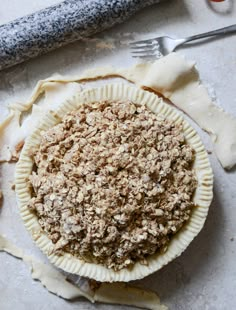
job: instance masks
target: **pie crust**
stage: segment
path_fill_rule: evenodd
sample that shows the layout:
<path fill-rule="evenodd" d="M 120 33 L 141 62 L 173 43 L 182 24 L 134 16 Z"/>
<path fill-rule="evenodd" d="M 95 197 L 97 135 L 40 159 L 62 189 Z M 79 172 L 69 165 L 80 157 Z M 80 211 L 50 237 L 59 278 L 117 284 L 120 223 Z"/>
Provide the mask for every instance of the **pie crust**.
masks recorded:
<path fill-rule="evenodd" d="M 101 282 L 128 281 L 140 279 L 158 270 L 182 253 L 200 231 L 204 225 L 213 196 L 213 175 L 207 153 L 197 133 L 176 109 L 163 102 L 163 100 L 153 93 L 123 84 L 108 84 L 102 87 L 90 89 L 79 93 L 69 100 L 65 102 L 55 111 L 51 111 L 42 118 L 42 121 L 38 127 L 26 140 L 16 167 L 16 172 L 15 179 L 17 199 L 24 224 L 31 234 L 36 244 L 54 265 L 68 272 L 94 279 Z M 117 271 L 98 264 L 85 262 L 78 258 L 66 253 L 60 256 L 52 253 L 53 245 L 51 241 L 38 223 L 37 216 L 28 209 L 27 204 L 31 197 L 31 191 L 28 179 L 31 173 L 34 164 L 30 155 L 30 149 L 35 148 L 39 145 L 42 132 L 57 124 L 67 112 L 76 110 L 79 105 L 83 103 L 91 103 L 106 100 L 110 100 L 115 101 L 128 100 L 140 105 L 145 105 L 152 111 L 157 114 L 161 115 L 178 123 L 182 122 L 184 134 L 187 142 L 192 146 L 195 151 L 196 157 L 194 163 L 194 167 L 198 181 L 198 185 L 193 199 L 196 206 L 193 211 L 189 221 L 184 225 L 178 233 L 173 236 L 165 253 L 157 253 L 147 258 L 148 262 L 147 267 L 138 262 L 130 269 L 126 268 Z"/>

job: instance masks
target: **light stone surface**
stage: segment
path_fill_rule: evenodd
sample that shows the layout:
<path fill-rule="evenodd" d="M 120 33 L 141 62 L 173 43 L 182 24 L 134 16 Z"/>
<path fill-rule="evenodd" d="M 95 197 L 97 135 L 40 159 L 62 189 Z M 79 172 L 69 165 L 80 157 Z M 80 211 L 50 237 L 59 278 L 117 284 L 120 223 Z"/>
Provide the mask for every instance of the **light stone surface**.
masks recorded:
<path fill-rule="evenodd" d="M 125 67 L 135 62 L 131 57 L 128 47 L 127 42 L 135 37 L 143 38 L 166 34 L 177 36 L 186 36 L 226 26 L 235 23 L 236 17 L 236 7 L 234 1 L 230 11 L 221 14 L 213 11 L 209 8 L 205 0 L 169 0 L 165 2 L 144 10 L 125 23 L 101 34 L 96 39 L 89 42 L 78 42 L 17 66 L 1 72 L 0 77 L 0 120 L 6 115 L 6 105 L 12 102 L 21 101 L 28 97 L 37 80 L 47 77 L 56 72 L 63 74 L 74 74 L 91 67 L 112 64 L 118 67 Z M 236 301 L 236 266 L 235 262 L 236 242 L 236 214 L 235 210 L 236 198 L 236 169 L 230 172 L 224 172 L 213 154 L 209 156 L 215 173 L 214 200 L 204 229 L 181 256 L 160 271 L 137 283 L 154 290 L 159 294 L 163 303 L 175 310 L 227 310 L 235 309 Z M 21 310 L 30 309 L 38 310 L 51 309 L 63 309 L 67 310 L 80 309 L 127 309 L 123 306 L 91 305 L 83 300 L 74 302 L 67 302 L 47 292 L 41 284 L 32 280 L 28 268 L 20 261 L 0 252 L 0 310 L 17 309 Z M 213 39 L 206 43 L 197 45 L 191 44 L 187 47 L 178 51 L 189 58 L 196 61 L 201 76 L 211 95 L 219 105 L 236 117 L 236 98 L 235 94 L 236 76 L 235 72 L 236 64 L 236 35 L 216 40 Z M 0 233 L 4 234 L 20 246 L 27 249 L 27 253 L 36 255 L 40 258 L 45 259 L 38 249 L 34 246 L 20 219 L 13 194 L 9 195 L 14 172 L 11 165 L 7 164 L 1 167 L 1 175 L 4 179 L 3 194 L 13 197 L 4 201 L 4 206 L 0 213 Z M 34 0 L 10 0 L 6 2 L 0 2 L 0 24 L 60 1 L 53 0 L 41 2 Z M 99 43 L 104 41 L 115 45 L 115 49 L 108 49 L 98 48 Z M 212 151 L 212 146 L 207 135 L 198 129 L 208 149 Z M 230 6 L 229 1 L 225 4 L 217 4 L 218 7 Z"/>

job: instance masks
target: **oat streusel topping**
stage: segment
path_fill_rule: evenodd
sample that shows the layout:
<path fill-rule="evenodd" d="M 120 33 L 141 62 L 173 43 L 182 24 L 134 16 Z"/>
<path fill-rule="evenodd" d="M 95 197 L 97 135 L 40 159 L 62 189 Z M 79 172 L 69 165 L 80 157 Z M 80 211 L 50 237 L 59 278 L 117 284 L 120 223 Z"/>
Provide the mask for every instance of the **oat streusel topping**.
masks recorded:
<path fill-rule="evenodd" d="M 185 141 L 182 131 L 182 126 L 168 120 L 159 117 L 150 111 L 144 106 L 137 106 L 131 102 L 97 102 L 97 103 L 81 105 L 78 110 L 67 114 L 60 123 L 42 134 L 42 139 L 39 148 L 33 152 L 33 157 L 36 167 L 30 178 L 34 194 L 28 205 L 37 215 L 42 228 L 55 245 L 54 252 L 59 253 L 68 252 L 87 261 L 93 261 L 118 270 L 133 264 L 138 261 L 146 265 L 146 257 L 160 250 L 165 250 L 172 235 L 176 233 L 189 218 L 193 207 L 192 197 L 197 185 L 196 177 L 192 165 L 194 158 L 194 151 Z"/>

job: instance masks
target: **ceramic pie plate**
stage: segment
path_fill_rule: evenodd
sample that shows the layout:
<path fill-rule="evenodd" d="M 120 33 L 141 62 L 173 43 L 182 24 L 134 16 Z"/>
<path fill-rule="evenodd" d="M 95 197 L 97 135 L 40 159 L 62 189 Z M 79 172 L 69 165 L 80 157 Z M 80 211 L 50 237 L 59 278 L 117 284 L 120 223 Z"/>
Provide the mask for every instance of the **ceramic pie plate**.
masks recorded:
<path fill-rule="evenodd" d="M 30 233 L 36 244 L 49 259 L 51 263 L 67 272 L 94 279 L 98 281 L 105 282 L 123 281 L 127 282 L 145 277 L 160 269 L 182 253 L 200 231 L 204 225 L 213 196 L 213 175 L 207 153 L 198 134 L 176 109 L 167 104 L 155 94 L 124 84 L 108 84 L 98 88 L 89 89 L 79 93 L 69 100 L 60 105 L 58 110 L 47 113 L 43 118 L 37 129 L 31 134 L 27 138 L 16 167 L 15 179 L 17 200 L 22 218 L 25 226 Z M 125 268 L 118 271 L 115 271 L 99 264 L 85 262 L 78 258 L 66 253 L 60 256 L 52 253 L 53 246 L 52 242 L 41 228 L 38 222 L 37 216 L 27 208 L 27 204 L 31 197 L 31 188 L 29 180 L 34 164 L 29 154 L 30 149 L 35 148 L 39 145 L 41 138 L 41 132 L 46 130 L 59 123 L 64 115 L 68 112 L 75 110 L 83 103 L 91 103 L 104 100 L 121 101 L 125 101 L 129 100 L 138 105 L 145 105 L 153 112 L 172 120 L 176 123 L 182 123 L 184 135 L 187 143 L 191 145 L 195 151 L 195 160 L 193 166 L 196 172 L 198 183 L 193 199 L 195 206 L 189 220 L 171 240 L 165 253 L 157 253 L 147 258 L 148 264 L 147 266 L 138 262 L 131 268 Z"/>

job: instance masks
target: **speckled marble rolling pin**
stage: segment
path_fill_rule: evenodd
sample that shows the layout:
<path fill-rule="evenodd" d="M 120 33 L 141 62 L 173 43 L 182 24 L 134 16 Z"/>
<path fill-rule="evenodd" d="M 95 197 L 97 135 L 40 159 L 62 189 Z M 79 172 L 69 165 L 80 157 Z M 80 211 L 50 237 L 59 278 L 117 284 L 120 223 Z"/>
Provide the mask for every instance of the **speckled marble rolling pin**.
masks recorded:
<path fill-rule="evenodd" d="M 72 42 L 81 38 L 87 37 L 101 31 L 125 20 L 139 10 L 146 6 L 159 2 L 161 0 L 71 0 L 67 0 L 43 10 L 16 20 L 4 25 L 0 26 L 0 70 L 14 65 Z"/>

